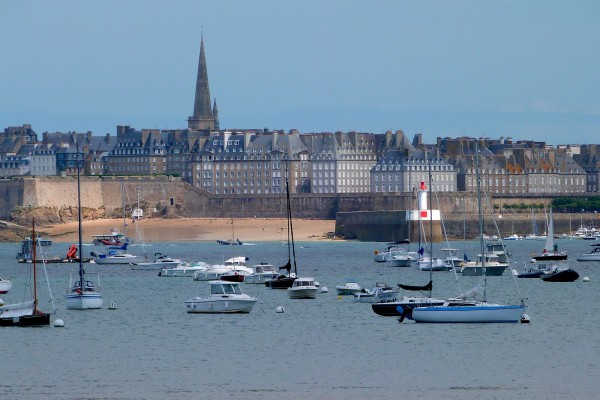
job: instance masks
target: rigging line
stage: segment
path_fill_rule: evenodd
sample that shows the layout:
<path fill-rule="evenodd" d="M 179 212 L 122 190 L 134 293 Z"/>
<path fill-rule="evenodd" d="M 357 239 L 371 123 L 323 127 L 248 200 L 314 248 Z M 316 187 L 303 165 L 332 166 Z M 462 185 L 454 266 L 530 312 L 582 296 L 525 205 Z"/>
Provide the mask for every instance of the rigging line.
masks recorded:
<path fill-rule="evenodd" d="M 43 246 L 41 245 L 41 241 L 36 240 L 37 243 L 39 248 L 42 253 L 42 261 L 44 269 L 46 281 L 48 288 L 49 295 L 52 306 L 53 311 L 52 314 L 56 313 L 56 309 L 54 301 L 52 294 L 51 287 L 49 281 L 47 270 L 47 265 L 45 257 L 43 253 Z"/>
<path fill-rule="evenodd" d="M 506 248 L 504 241 L 501 236 L 499 228 L 493 212 L 493 209 L 491 197 L 486 191 L 485 193 L 485 203 L 489 208 L 492 216 L 492 220 L 494 225 L 502 247 L 502 249 L 506 256 L 508 264 L 508 268 L 512 277 L 512 279 L 515 284 L 518 293 L 521 300 L 523 300 L 523 296 L 517 281 L 515 274 L 513 274 L 513 270 L 511 264 L 510 256 Z"/>
<path fill-rule="evenodd" d="M 447 233 L 444 222 L 443 218 L 441 216 L 441 207 L 437 191 L 434 191 L 435 194 L 437 205 L 440 210 L 440 220 L 447 247 L 450 248 L 450 245 L 448 239 Z M 458 287 L 459 293 L 462 293 L 462 290 L 456 269 L 454 266 L 454 261 L 452 261 L 453 265 L 452 269 L 454 276 L 456 282 Z M 448 251 L 450 257 L 452 253 L 453 252 Z"/>

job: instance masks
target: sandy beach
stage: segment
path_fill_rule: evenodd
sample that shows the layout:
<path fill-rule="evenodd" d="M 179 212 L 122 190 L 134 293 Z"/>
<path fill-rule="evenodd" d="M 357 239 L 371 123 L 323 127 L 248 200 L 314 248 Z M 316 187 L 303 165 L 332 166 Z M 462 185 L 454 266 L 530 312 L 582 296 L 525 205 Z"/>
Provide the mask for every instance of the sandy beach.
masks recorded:
<path fill-rule="evenodd" d="M 134 222 L 127 220 L 126 232 L 127 236 L 137 241 L 152 242 L 201 241 L 229 240 L 233 236 L 243 242 L 280 241 L 287 240 L 287 220 L 258 218 L 236 219 L 232 223 L 232 219 L 198 218 L 187 218 L 183 219 L 144 219 Z M 319 220 L 299 219 L 293 221 L 294 241 L 319 241 L 328 240 L 326 233 L 335 231 L 335 220 Z M 109 234 L 114 227 L 118 232 L 123 232 L 123 219 L 104 219 L 102 220 L 86 221 L 82 222 L 83 242 L 90 242 L 92 235 Z M 46 226 L 41 229 L 57 242 L 78 242 L 77 222 L 70 223 Z"/>

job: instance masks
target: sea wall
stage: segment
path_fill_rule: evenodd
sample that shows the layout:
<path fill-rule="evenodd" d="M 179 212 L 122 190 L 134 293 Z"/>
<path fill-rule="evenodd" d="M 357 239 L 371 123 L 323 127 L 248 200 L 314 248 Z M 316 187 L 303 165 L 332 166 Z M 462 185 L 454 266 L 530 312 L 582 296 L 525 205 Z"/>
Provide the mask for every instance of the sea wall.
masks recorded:
<path fill-rule="evenodd" d="M 165 176 L 133 177 L 87 177 L 81 177 L 81 198 L 83 206 L 96 209 L 103 207 L 109 215 L 114 211 L 120 212 L 123 204 L 132 205 L 143 204 L 147 216 L 166 217 L 193 217 L 238 218 L 255 217 L 286 218 L 286 195 L 234 195 L 222 196 L 214 195 L 185 183 L 179 179 Z M 412 193 L 392 194 L 321 194 L 299 193 L 290 195 L 293 218 L 336 219 L 336 233 L 342 236 L 358 238 L 362 240 L 394 241 L 406 238 L 408 228 L 399 216 L 403 210 L 416 208 L 416 197 Z M 75 177 L 20 177 L 0 180 L 0 219 L 7 219 L 14 207 L 51 207 L 56 208 L 77 206 L 77 182 Z M 545 230 L 545 219 L 543 211 L 538 209 L 533 217 L 530 209 L 525 208 L 518 212 L 501 212 L 506 204 L 533 205 L 549 205 L 552 197 L 529 196 L 511 197 L 496 197 L 491 201 L 484 199 L 486 232 L 496 232 L 496 224 L 503 235 L 532 233 L 532 225 L 536 224 L 540 233 Z M 443 225 L 435 228 L 434 236 L 439 237 L 444 228 L 451 238 L 476 237 L 478 230 L 478 209 L 476 196 L 466 193 L 435 193 L 430 200 L 432 208 L 441 210 Z M 600 225 L 597 214 L 568 214 L 554 213 L 555 233 L 560 234 L 581 226 Z M 417 232 L 416 227 L 411 227 L 411 232 Z"/>

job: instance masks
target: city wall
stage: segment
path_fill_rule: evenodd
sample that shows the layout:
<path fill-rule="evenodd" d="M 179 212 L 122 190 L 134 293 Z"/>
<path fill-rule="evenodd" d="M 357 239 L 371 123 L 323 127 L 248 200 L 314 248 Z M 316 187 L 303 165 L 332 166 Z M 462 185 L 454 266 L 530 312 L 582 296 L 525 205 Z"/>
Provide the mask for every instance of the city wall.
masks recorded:
<path fill-rule="evenodd" d="M 239 195 L 217 196 L 198 189 L 175 178 L 163 176 L 153 177 L 81 177 L 81 199 L 83 207 L 104 208 L 109 215 L 114 211 L 120 212 L 123 203 L 129 205 L 146 204 L 146 216 L 165 217 L 176 216 L 185 217 L 239 218 L 248 216 L 279 218 L 286 218 L 286 206 L 285 195 Z M 412 240 L 419 227 L 413 226 L 409 229 L 401 211 L 416 207 L 416 196 L 409 194 L 320 194 L 291 194 L 292 214 L 294 218 L 336 219 L 336 235 L 362 240 L 383 241 L 404 240 L 411 231 Z M 77 207 L 77 185 L 75 177 L 46 177 L 42 178 L 16 178 L 0 180 L 0 219 L 8 219 L 11 211 L 16 207 Z M 444 225 L 434 224 L 434 239 L 441 239 L 444 227 L 450 238 L 475 237 L 478 232 L 477 200 L 475 195 L 460 193 L 439 193 L 431 199 L 432 208 L 441 210 Z M 503 204 L 550 204 L 551 198 L 535 196 L 494 198 L 495 209 L 488 206 L 485 220 L 486 232 L 491 234 L 497 231 L 493 223 L 498 225 L 502 235 L 532 233 L 532 213 L 527 210 L 515 213 L 500 213 Z M 598 225 L 597 216 L 586 214 L 554 214 L 555 232 L 559 234 L 576 228 L 580 225 Z M 537 211 L 536 221 L 541 234 L 545 228 L 543 211 Z M 495 219 L 490 217 L 493 211 Z"/>

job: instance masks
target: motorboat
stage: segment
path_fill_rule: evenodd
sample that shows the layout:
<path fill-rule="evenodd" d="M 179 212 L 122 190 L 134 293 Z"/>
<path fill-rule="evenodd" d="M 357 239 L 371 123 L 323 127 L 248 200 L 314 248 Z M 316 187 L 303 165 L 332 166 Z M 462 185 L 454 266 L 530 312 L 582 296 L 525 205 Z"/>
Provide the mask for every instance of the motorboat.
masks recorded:
<path fill-rule="evenodd" d="M 319 290 L 313 277 L 300 277 L 295 279 L 291 287 L 287 288 L 287 292 L 290 299 L 315 299 L 317 296 Z"/>
<path fill-rule="evenodd" d="M 239 256 L 226 260 L 224 264 L 218 264 L 209 266 L 206 270 L 196 272 L 193 276 L 194 280 L 201 281 L 219 280 L 223 274 L 230 273 L 236 273 L 239 275 L 247 276 L 253 273 L 253 269 L 246 266 L 247 257 Z"/>
<path fill-rule="evenodd" d="M 92 235 L 92 245 L 116 246 L 120 246 L 124 244 L 129 242 L 125 235 L 121 233 L 114 227 L 109 234 Z"/>
<path fill-rule="evenodd" d="M 144 262 L 145 260 L 143 256 L 137 256 L 133 254 L 127 253 L 128 244 L 125 243 L 121 246 L 109 246 L 106 252 L 91 252 L 90 254 L 96 264 L 105 265 L 111 264 L 120 265 L 125 265 Z"/>
<path fill-rule="evenodd" d="M 9 292 L 12 287 L 12 282 L 8 279 L 1 277 L 0 278 L 0 294 L 5 294 Z"/>
<path fill-rule="evenodd" d="M 206 271 L 210 266 L 206 263 L 201 261 L 191 262 L 192 263 L 183 262 L 173 267 L 162 267 L 157 276 L 166 277 L 193 277 L 196 272 Z"/>
<path fill-rule="evenodd" d="M 447 262 L 441 258 L 435 257 L 432 259 L 428 256 L 424 256 L 418 261 L 419 269 L 422 271 L 448 271 L 452 270 L 453 266 L 452 262 Z"/>
<path fill-rule="evenodd" d="M 356 281 L 352 279 L 348 279 L 344 285 L 336 285 L 336 291 L 338 295 L 352 295 L 358 292 L 360 292 L 362 288 Z"/>
<path fill-rule="evenodd" d="M 141 262 L 133 263 L 130 267 L 134 270 L 159 270 L 165 267 L 177 266 L 177 265 L 182 263 L 181 259 L 176 259 L 164 254 L 160 253 L 155 253 L 153 261 L 147 262 Z"/>
<path fill-rule="evenodd" d="M 210 288 L 210 294 L 207 298 L 195 297 L 185 302 L 187 313 L 249 313 L 257 302 L 257 298 L 244 294 L 239 283 L 218 280 L 209 282 Z"/>
<path fill-rule="evenodd" d="M 480 253 L 477 257 L 478 261 L 465 262 L 462 265 L 461 275 L 466 276 L 482 276 L 485 267 L 485 276 L 501 276 L 509 265 L 508 263 L 502 263 L 498 261 L 498 255 L 491 253 L 485 253 L 483 257 Z"/>
<path fill-rule="evenodd" d="M 273 265 L 263 262 L 259 263 L 261 264 L 253 265 L 252 268 L 253 272 L 247 276 L 245 278 L 244 282 L 250 284 L 264 284 L 267 280 L 275 279 L 280 275 Z"/>
<path fill-rule="evenodd" d="M 243 245 L 243 244 L 239 239 L 235 239 L 235 240 L 230 239 L 228 240 L 217 240 L 217 243 L 221 245 Z"/>
<path fill-rule="evenodd" d="M 552 270 L 545 273 L 540 276 L 543 281 L 552 282 L 571 282 L 575 281 L 579 278 L 579 274 L 575 271 L 569 267 L 565 267 L 555 266 Z"/>
<path fill-rule="evenodd" d="M 596 244 L 592 245 L 593 248 L 591 252 L 587 253 L 580 254 L 577 258 L 577 261 L 600 261 L 600 244 Z"/>
<path fill-rule="evenodd" d="M 498 262 L 503 263 L 509 263 L 509 257 L 512 255 L 506 251 L 506 247 L 504 245 L 501 241 L 492 241 L 486 243 L 486 252 L 497 255 Z"/>
<path fill-rule="evenodd" d="M 503 238 L 503 240 L 507 240 L 511 241 L 516 240 L 521 240 L 524 238 L 520 235 L 516 234 L 513 234 Z"/>
<path fill-rule="evenodd" d="M 519 278 L 538 278 L 551 270 L 547 263 L 543 262 L 538 262 L 535 260 L 531 260 L 532 266 L 528 267 L 522 272 L 515 275 Z"/>
<path fill-rule="evenodd" d="M 447 265 L 448 264 L 455 268 L 457 267 L 461 267 L 463 262 L 465 261 L 464 258 L 458 257 L 457 253 L 459 249 L 446 247 L 447 248 L 441 248 L 440 251 L 443 252 L 447 253 L 447 256 L 443 258 L 443 259 Z"/>
<path fill-rule="evenodd" d="M 400 247 L 397 247 L 392 250 L 386 256 L 386 266 L 393 267 L 410 267 L 416 259 L 416 252 L 410 252 L 404 248 Z"/>
<path fill-rule="evenodd" d="M 376 283 L 375 287 L 371 289 L 362 289 L 358 292 L 353 294 L 355 302 L 366 303 L 376 303 L 396 301 L 397 299 L 398 291 L 388 285 L 384 283 Z"/>
<path fill-rule="evenodd" d="M 408 239 L 405 241 L 390 243 L 388 243 L 388 245 L 386 249 L 382 251 L 375 250 L 374 253 L 374 261 L 379 263 L 386 262 L 393 252 L 398 251 L 396 250 L 403 249 L 404 251 L 404 248 L 398 246 L 398 244 L 402 244 L 409 243 Z"/>

